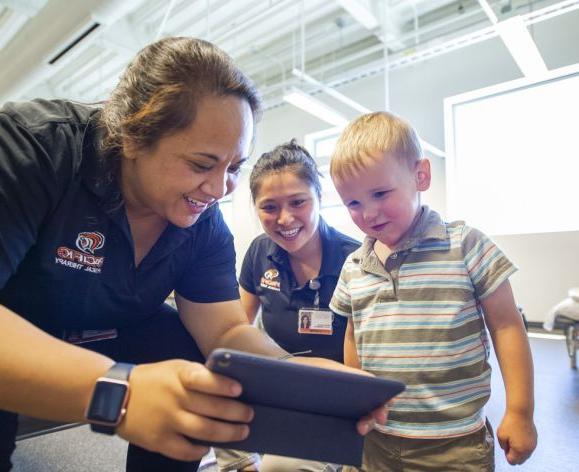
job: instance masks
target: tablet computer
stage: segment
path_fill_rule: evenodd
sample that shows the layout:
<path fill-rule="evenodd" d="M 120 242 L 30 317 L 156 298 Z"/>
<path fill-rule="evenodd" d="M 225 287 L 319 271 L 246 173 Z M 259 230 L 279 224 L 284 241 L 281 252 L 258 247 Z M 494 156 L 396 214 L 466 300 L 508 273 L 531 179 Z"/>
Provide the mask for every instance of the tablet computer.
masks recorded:
<path fill-rule="evenodd" d="M 253 407 L 255 415 L 250 427 L 250 436 L 243 441 L 213 445 L 218 446 L 261 453 L 267 453 L 320 461 L 359 466 L 362 458 L 363 438 L 356 430 L 356 421 L 404 390 L 405 385 L 397 381 L 308 366 L 229 349 L 217 349 L 211 353 L 206 364 L 211 371 L 235 379 L 243 385 L 243 391 L 239 399 Z"/>

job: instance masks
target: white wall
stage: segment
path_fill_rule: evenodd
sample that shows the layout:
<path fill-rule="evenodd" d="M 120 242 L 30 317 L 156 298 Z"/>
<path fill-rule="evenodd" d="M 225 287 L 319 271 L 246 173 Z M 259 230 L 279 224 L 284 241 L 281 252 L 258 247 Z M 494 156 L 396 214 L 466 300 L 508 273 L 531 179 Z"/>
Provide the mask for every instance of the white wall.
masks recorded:
<path fill-rule="evenodd" d="M 245 253 L 251 242 L 256 236 L 262 232 L 258 218 L 256 216 L 252 202 L 249 187 L 249 171 L 243 169 L 238 186 L 233 195 L 232 201 L 233 227 L 230 228 L 235 237 L 236 259 L 236 269 L 239 274 Z"/>
<path fill-rule="evenodd" d="M 519 78 L 521 74 L 500 39 L 494 38 L 390 73 L 389 80 L 391 110 L 411 122 L 423 138 L 440 148 L 444 149 L 443 101 L 445 97 Z M 564 297 L 568 288 L 579 285 L 579 232 L 502 236 L 494 238 L 521 270 L 511 278 L 517 300 L 531 321 L 542 321 L 549 308 Z M 547 65 L 551 69 L 579 62 L 579 10 L 535 25 L 532 32 Z M 288 105 L 266 112 L 258 128 L 258 136 L 254 155 L 258 156 L 276 145 L 295 137 L 302 143 L 305 134 L 329 128 L 325 123 Z M 234 230 L 239 261 L 252 239 L 260 230 L 249 200 L 246 183 L 243 179 L 234 197 L 236 220 Z M 340 87 L 341 92 L 369 108 L 378 110 L 384 107 L 384 77 L 378 75 Z M 423 200 L 444 215 L 445 211 L 445 188 L 444 159 L 433 158 L 433 186 Z"/>
<path fill-rule="evenodd" d="M 511 259 L 520 270 L 511 277 L 513 290 L 518 304 L 522 306 L 529 321 L 543 321 L 547 313 L 552 306 L 566 297 L 569 287 L 579 287 L 579 232 L 562 232 L 560 233 L 550 233 L 497 236 L 493 238 L 498 245 Z"/>

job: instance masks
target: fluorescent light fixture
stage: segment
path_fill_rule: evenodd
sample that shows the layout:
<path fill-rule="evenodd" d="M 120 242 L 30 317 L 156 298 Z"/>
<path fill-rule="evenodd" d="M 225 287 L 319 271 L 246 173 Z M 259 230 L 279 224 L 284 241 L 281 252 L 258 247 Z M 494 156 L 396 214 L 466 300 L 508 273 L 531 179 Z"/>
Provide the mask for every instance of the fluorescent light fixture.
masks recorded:
<path fill-rule="evenodd" d="M 369 113 L 370 109 L 364 107 L 348 97 L 335 90 L 335 89 L 324 84 L 298 69 L 293 68 L 292 73 L 293 75 L 303 80 L 320 88 L 326 93 L 349 106 L 362 113 Z"/>
<path fill-rule="evenodd" d="M 495 25 L 497 31 L 513 57 L 523 74 L 527 77 L 531 77 L 546 73 L 548 70 L 540 53 L 521 16 L 515 16 Z"/>
<path fill-rule="evenodd" d="M 293 69 L 291 73 L 305 81 L 317 86 L 331 96 L 350 106 L 356 110 L 364 114 L 372 112 L 371 110 L 359 104 L 332 88 L 322 83 L 305 73 L 297 69 Z M 445 157 L 445 152 L 419 137 L 423 150 L 440 157 Z M 333 124 L 335 123 L 323 118 L 321 118 Z M 313 99 L 314 98 L 308 95 L 309 99 Z M 338 124 L 335 126 L 342 126 L 342 124 Z M 291 100 L 287 100 L 284 96 L 285 100 L 289 102 Z M 294 104 L 298 106 L 300 105 Z"/>
<path fill-rule="evenodd" d="M 283 95 L 283 100 L 309 113 L 326 122 L 339 127 L 343 127 L 349 122 L 345 117 L 322 102 L 299 89 L 292 87 L 288 92 Z"/>
<path fill-rule="evenodd" d="M 558 340 L 563 340 L 567 338 L 563 335 L 545 333 L 533 332 L 528 332 L 526 337 L 533 338 L 545 339 Z"/>
<path fill-rule="evenodd" d="M 504 21 L 499 22 L 497 17 L 487 0 L 478 0 L 481 7 L 486 14 L 498 33 L 525 77 L 531 77 L 546 73 L 548 70 L 539 51 L 524 22 L 523 18 L 519 15 L 515 16 Z"/>
<path fill-rule="evenodd" d="M 371 8 L 367 0 L 338 0 L 338 2 L 349 14 L 366 28 L 371 31 L 379 25 L 378 21 L 376 17 L 372 12 Z"/>

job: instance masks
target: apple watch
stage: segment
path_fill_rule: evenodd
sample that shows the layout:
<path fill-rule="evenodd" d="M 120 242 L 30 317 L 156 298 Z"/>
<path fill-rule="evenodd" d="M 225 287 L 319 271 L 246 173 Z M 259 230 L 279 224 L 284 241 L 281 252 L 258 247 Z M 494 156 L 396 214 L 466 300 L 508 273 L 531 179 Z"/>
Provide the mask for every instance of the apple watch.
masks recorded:
<path fill-rule="evenodd" d="M 115 363 L 107 372 L 104 376 L 97 379 L 90 402 L 85 415 L 86 419 L 90 424 L 93 431 L 105 434 L 111 435 L 115 434 L 115 430 L 122 420 L 126 412 L 126 407 L 129 395 L 129 384 L 128 380 L 134 365 L 126 363 Z"/>

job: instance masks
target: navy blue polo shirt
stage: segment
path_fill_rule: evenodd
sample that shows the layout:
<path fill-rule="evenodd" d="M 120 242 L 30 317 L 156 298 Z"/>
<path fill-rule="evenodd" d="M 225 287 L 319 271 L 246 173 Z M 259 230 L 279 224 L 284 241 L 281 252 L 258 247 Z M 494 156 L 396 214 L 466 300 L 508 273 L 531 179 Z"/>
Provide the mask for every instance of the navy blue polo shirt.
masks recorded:
<path fill-rule="evenodd" d="M 262 310 L 262 317 L 265 330 L 272 339 L 288 352 L 312 351 L 308 356 L 323 357 L 343 362 L 343 342 L 347 320 L 343 317 L 333 315 L 333 335 L 302 334 L 297 333 L 299 308 L 313 307 L 316 291 L 309 288 L 309 283 L 299 287 L 292 271 L 287 252 L 272 241 L 266 234 L 257 237 L 250 246 L 244 258 L 239 281 L 241 287 L 259 298 Z M 359 247 L 360 243 L 329 226 L 320 218 L 319 228 L 322 244 L 322 261 L 318 279 L 321 285 L 319 291 L 319 308 L 327 310 L 339 277 L 342 266 L 347 256 Z"/>
<path fill-rule="evenodd" d="M 128 222 L 116 182 L 104 179 L 106 167 L 99 151 L 98 108 L 61 101 L 36 100 L 28 103 L 5 105 L 0 111 L 0 303 L 47 331 L 57 333 L 64 329 L 103 329 L 128 326 L 154 314 L 173 289 L 189 300 L 197 302 L 214 302 L 232 300 L 239 297 L 235 272 L 235 255 L 232 237 L 217 206 L 208 209 L 191 228 L 183 229 L 170 224 L 137 268 L 134 263 L 134 247 Z"/>

